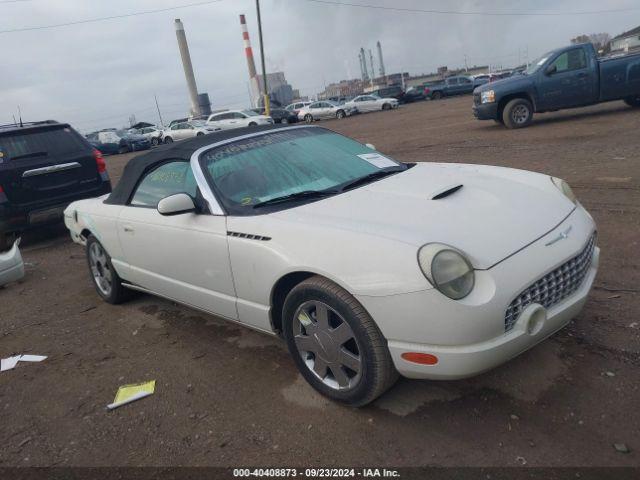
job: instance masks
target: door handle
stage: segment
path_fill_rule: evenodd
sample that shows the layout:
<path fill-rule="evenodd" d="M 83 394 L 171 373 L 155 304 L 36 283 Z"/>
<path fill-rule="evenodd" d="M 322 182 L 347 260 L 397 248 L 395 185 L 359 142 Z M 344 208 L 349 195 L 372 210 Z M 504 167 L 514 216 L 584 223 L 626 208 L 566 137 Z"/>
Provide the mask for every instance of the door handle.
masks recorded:
<path fill-rule="evenodd" d="M 587 77 L 587 73 L 583 72 L 579 73 L 577 75 L 578 78 L 583 78 Z"/>
<path fill-rule="evenodd" d="M 124 232 L 128 233 L 132 233 L 134 232 L 134 228 L 132 226 L 128 225 L 124 225 L 123 228 Z"/>

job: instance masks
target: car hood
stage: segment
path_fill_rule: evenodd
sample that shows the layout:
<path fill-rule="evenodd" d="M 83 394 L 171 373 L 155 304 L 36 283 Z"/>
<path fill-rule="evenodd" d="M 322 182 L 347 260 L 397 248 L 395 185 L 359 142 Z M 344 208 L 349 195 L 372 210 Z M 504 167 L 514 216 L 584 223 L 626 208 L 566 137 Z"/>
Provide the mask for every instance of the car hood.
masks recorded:
<path fill-rule="evenodd" d="M 490 90 L 506 89 L 515 89 L 524 88 L 528 87 L 531 83 L 530 77 L 526 75 L 514 75 L 516 76 L 509 77 L 491 82 L 485 83 L 477 87 L 473 92 L 478 93 Z"/>
<path fill-rule="evenodd" d="M 473 165 L 424 163 L 397 174 L 336 196 L 272 214 L 280 220 L 379 236 L 418 247 L 431 242 L 445 243 L 466 253 L 476 269 L 487 269 L 546 234 L 564 220 L 576 207 L 552 183 L 549 176 L 514 169 Z M 461 184 L 460 189 L 438 200 L 433 197 Z"/>

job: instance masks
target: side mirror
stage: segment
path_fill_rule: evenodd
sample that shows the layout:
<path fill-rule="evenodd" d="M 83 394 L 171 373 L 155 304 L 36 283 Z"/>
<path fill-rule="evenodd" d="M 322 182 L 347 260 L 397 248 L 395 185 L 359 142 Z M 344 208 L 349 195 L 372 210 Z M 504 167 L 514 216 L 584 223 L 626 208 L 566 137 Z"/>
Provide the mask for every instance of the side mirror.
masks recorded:
<path fill-rule="evenodd" d="M 545 74 L 549 76 L 557 72 L 557 66 L 552 64 L 552 65 L 547 66 L 545 70 Z"/>
<path fill-rule="evenodd" d="M 195 212 L 196 208 L 192 198 L 188 195 L 184 193 L 179 193 L 163 198 L 158 204 L 157 209 L 160 214 L 167 216 L 182 214 L 191 212 Z"/>
<path fill-rule="evenodd" d="M 374 145 L 369 143 L 365 144 L 365 146 L 373 150 L 375 150 L 376 149 Z"/>

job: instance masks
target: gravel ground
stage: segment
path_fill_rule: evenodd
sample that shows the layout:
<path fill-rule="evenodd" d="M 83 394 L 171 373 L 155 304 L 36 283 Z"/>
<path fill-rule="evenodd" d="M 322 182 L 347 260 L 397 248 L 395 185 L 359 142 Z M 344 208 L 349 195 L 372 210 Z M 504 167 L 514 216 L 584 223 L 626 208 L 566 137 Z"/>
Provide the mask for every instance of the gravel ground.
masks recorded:
<path fill-rule="evenodd" d="M 90 283 L 83 248 L 71 243 L 62 227 L 29 233 L 22 243 L 27 272 L 25 279 L 0 291 L 0 357 L 26 352 L 50 356 L 41 364 L 22 364 L 0 376 L 0 466 L 98 466 L 169 465 L 260 466 L 348 465 L 581 466 L 632 466 L 640 464 L 640 314 L 639 289 L 640 189 L 640 115 L 620 102 L 590 108 L 540 115 L 529 129 L 511 132 L 491 122 L 476 122 L 470 115 L 470 97 L 409 105 L 394 111 L 369 114 L 323 124 L 368 143 L 399 160 L 461 162 L 501 165 L 543 172 L 566 179 L 597 221 L 602 255 L 597 283 L 583 312 L 566 329 L 509 363 L 476 378 L 456 382 L 401 381 L 370 407 L 356 410 L 336 405 L 317 395 L 299 376 L 281 341 L 148 295 L 124 305 L 114 306 L 101 302 Z M 112 412 L 104 411 L 119 385 L 155 378 L 155 395 Z M 130 155 L 106 157 L 114 181 Z M 619 452 L 613 444 L 625 444 L 630 453 Z"/>

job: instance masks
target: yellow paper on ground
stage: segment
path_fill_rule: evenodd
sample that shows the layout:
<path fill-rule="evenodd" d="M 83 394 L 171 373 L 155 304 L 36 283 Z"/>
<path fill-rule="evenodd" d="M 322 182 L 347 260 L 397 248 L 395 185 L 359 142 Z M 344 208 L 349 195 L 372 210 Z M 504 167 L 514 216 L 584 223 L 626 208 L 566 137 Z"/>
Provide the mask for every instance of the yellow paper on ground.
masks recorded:
<path fill-rule="evenodd" d="M 120 386 L 117 392 L 113 403 L 108 405 L 107 408 L 112 409 L 145 397 L 153 394 L 155 389 L 155 380 L 136 384 Z"/>

